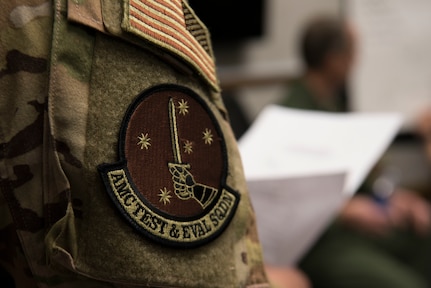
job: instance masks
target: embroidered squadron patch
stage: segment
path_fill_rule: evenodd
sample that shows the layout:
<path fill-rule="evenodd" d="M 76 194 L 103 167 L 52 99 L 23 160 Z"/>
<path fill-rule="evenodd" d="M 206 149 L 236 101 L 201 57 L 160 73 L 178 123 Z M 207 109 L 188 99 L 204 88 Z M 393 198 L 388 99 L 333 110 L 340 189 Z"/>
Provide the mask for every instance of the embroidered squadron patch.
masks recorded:
<path fill-rule="evenodd" d="M 226 185 L 227 170 L 228 166 L 226 148 L 222 132 L 215 117 L 205 101 L 194 92 L 184 87 L 173 85 L 164 85 L 152 88 L 141 93 L 129 108 L 124 118 L 119 138 L 119 162 L 111 164 L 102 164 L 98 168 L 109 195 L 121 213 L 135 229 L 153 240 L 173 246 L 184 247 L 194 247 L 208 242 L 221 234 L 231 220 L 238 205 L 239 194 Z"/>

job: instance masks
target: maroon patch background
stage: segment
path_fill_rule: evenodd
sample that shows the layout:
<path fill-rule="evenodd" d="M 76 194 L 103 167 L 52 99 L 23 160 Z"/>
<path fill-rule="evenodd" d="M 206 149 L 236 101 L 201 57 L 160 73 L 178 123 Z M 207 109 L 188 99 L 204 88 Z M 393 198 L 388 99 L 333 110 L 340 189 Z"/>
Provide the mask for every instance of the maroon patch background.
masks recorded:
<path fill-rule="evenodd" d="M 192 96 L 181 91 L 169 90 L 154 91 L 140 102 L 132 113 L 126 128 L 124 151 L 128 169 L 131 177 L 138 190 L 152 206 L 169 215 L 180 217 L 192 217 L 203 213 L 203 208 L 195 199 L 181 200 L 175 195 L 172 177 L 168 167 L 169 162 L 174 162 L 169 114 L 169 99 L 173 98 L 176 109 L 177 126 L 182 162 L 190 164 L 189 172 L 193 175 L 195 182 L 210 186 L 220 191 L 225 167 L 223 151 L 223 141 L 218 128 L 209 114 L 210 110 Z M 151 146 L 147 149 L 141 149 L 138 137 L 142 134 L 148 134 Z M 160 201 L 160 190 L 165 188 L 171 192 L 170 203 L 165 204 Z M 185 115 L 179 114 L 178 103 L 183 100 L 187 102 L 189 108 Z M 202 138 L 206 129 L 210 129 L 213 136 L 211 145 L 206 144 Z M 193 143 L 193 153 L 187 154 L 182 147 L 187 140 Z"/>

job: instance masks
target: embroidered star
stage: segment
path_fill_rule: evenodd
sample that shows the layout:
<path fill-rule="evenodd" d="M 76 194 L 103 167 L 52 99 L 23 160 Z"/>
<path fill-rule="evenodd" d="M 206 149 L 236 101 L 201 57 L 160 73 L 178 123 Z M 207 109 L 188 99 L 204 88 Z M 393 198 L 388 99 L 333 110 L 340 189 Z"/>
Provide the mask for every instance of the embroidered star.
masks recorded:
<path fill-rule="evenodd" d="M 190 154 L 193 152 L 193 143 L 187 140 L 188 141 L 185 141 L 183 148 L 185 153 Z"/>
<path fill-rule="evenodd" d="M 139 147 L 142 149 L 146 148 L 144 149 L 148 150 L 151 145 L 150 140 L 151 142 L 151 138 L 148 137 L 148 133 L 147 132 L 144 136 L 144 133 L 141 133 L 141 136 L 138 136 L 139 142 L 136 144 L 141 146 Z"/>
<path fill-rule="evenodd" d="M 170 204 L 170 198 L 173 197 L 169 194 L 172 192 L 166 189 L 168 188 L 164 187 L 163 189 L 160 189 L 160 194 L 157 195 L 161 198 L 160 199 L 159 202 L 163 202 L 164 205 L 168 204 L 169 202 Z"/>
<path fill-rule="evenodd" d="M 213 141 L 213 136 L 211 130 L 210 131 L 207 127 L 203 133 L 203 135 L 202 139 L 203 139 L 205 144 L 211 145 Z"/>
<path fill-rule="evenodd" d="M 178 102 L 178 104 L 179 114 L 184 115 L 185 115 L 189 112 L 188 109 L 189 109 L 188 102 L 183 99 L 182 98 L 180 102 Z"/>

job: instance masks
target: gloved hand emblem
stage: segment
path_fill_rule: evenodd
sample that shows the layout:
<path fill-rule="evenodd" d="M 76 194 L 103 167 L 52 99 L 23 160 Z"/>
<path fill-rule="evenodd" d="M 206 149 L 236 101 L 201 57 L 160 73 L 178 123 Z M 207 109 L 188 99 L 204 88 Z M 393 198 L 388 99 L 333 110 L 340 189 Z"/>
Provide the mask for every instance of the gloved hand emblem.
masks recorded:
<path fill-rule="evenodd" d="M 178 135 L 178 130 L 176 118 L 175 108 L 172 97 L 169 102 L 169 112 L 172 146 L 175 163 L 168 163 L 168 167 L 171 174 L 174 187 L 174 191 L 177 197 L 182 200 L 187 200 L 192 198 L 199 202 L 204 209 L 210 204 L 217 194 L 218 190 L 215 188 L 205 185 L 196 182 L 193 176 L 190 172 L 190 164 L 182 163 Z"/>

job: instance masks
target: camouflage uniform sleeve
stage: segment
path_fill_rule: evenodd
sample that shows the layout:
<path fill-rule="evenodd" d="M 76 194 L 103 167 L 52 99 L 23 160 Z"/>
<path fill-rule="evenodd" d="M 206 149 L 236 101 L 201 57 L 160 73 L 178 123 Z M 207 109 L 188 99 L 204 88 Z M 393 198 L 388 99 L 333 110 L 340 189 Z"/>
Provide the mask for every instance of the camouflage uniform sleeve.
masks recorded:
<path fill-rule="evenodd" d="M 209 33 L 185 1 L 107 1 L 28 0 L 24 1 L 2 1 L 0 5 L 0 83 L 2 90 L 0 101 L 0 214 L 1 244 L 0 271 L 19 287 L 269 287 L 263 267 L 261 249 L 237 147 L 220 94 Z"/>

